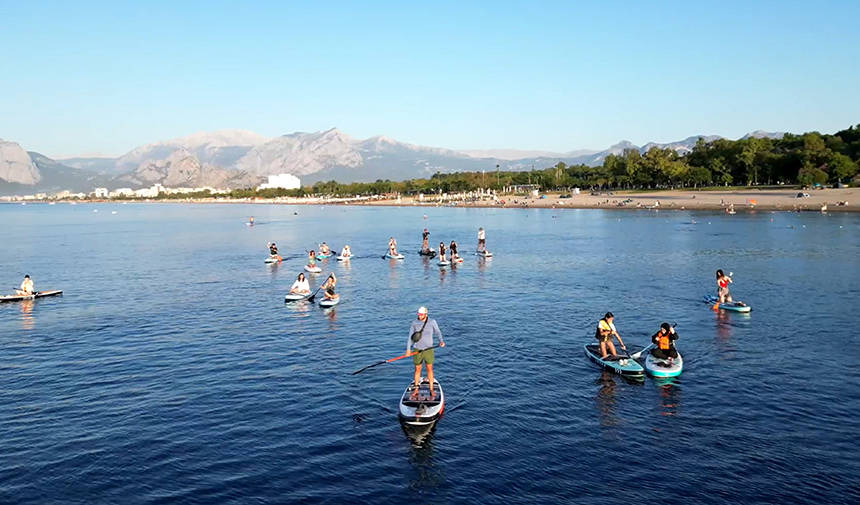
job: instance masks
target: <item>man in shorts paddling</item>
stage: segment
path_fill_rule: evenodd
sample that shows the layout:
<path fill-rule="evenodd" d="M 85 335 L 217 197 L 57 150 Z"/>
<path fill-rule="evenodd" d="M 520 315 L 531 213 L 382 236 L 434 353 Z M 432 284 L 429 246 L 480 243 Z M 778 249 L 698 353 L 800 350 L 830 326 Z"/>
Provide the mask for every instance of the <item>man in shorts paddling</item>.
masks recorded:
<path fill-rule="evenodd" d="M 607 347 L 612 355 L 617 355 L 616 350 L 612 340 L 613 336 L 617 338 L 622 348 L 626 350 L 626 347 L 616 329 L 613 323 L 614 319 L 614 315 L 610 312 L 606 312 L 604 318 L 599 321 L 597 328 L 596 338 L 600 341 L 601 357 L 605 359 L 607 356 Z"/>
<path fill-rule="evenodd" d="M 478 233 L 478 242 L 477 251 L 481 253 L 486 253 L 486 241 L 484 228 L 480 227 Z"/>
<path fill-rule="evenodd" d="M 434 375 L 433 368 L 434 358 L 433 339 L 434 333 L 438 336 L 441 348 L 445 346 L 441 332 L 435 320 L 428 317 L 428 311 L 426 307 L 419 307 L 418 312 L 418 319 L 411 323 L 406 354 L 412 356 L 415 367 L 414 381 L 415 389 L 413 394 L 417 396 L 423 364 L 426 363 L 431 397 L 436 397 L 433 388 Z M 419 337 L 416 341 L 415 337 Z"/>

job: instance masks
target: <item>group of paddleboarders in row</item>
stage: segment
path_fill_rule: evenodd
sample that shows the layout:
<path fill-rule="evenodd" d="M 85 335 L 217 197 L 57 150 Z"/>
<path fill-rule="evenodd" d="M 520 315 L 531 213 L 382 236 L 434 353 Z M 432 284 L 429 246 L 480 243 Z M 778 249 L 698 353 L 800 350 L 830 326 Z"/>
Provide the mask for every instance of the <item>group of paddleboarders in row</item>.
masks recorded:
<path fill-rule="evenodd" d="M 449 263 L 459 263 L 463 261 L 459 254 L 457 241 L 452 240 L 446 249 L 444 241 L 440 242 L 437 250 L 431 249 L 429 242 L 430 231 L 425 227 L 422 234 L 422 247 L 419 253 L 420 255 L 434 257 L 438 255 L 440 264 Z M 481 227 L 478 232 L 478 242 L 476 254 L 491 258 L 492 254 L 486 248 L 486 237 L 485 230 Z M 394 241 L 395 246 L 397 241 Z"/>

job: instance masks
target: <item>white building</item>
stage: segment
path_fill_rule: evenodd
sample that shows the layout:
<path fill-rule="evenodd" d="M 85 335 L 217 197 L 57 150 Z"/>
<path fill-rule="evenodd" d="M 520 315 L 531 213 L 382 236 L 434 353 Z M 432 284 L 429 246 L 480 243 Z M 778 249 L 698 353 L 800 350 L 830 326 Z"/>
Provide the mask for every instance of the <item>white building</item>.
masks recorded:
<path fill-rule="evenodd" d="M 116 190 L 109 193 L 110 198 L 123 197 L 129 197 L 134 196 L 135 192 L 130 188 L 120 188 Z"/>
<path fill-rule="evenodd" d="M 263 184 L 257 189 L 270 189 L 274 188 L 291 189 L 297 189 L 301 188 L 301 183 L 299 178 L 290 174 L 280 174 L 276 175 L 268 175 L 268 183 Z"/>
<path fill-rule="evenodd" d="M 106 188 L 95 188 L 94 193 L 95 198 L 107 198 L 109 194 L 108 189 Z"/>

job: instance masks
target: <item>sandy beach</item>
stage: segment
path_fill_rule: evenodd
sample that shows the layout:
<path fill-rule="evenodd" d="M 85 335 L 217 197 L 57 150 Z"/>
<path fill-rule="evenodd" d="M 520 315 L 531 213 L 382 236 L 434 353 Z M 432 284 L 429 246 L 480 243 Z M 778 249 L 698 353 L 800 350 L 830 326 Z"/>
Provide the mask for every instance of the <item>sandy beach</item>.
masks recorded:
<path fill-rule="evenodd" d="M 636 209 L 697 210 L 727 210 L 731 207 L 737 212 L 757 210 L 808 211 L 820 212 L 825 204 L 827 211 L 860 211 L 860 188 L 827 189 L 802 191 L 795 189 L 773 189 L 762 190 L 746 188 L 726 191 L 712 190 L 705 191 L 693 190 L 669 190 L 645 192 L 635 191 L 602 192 L 598 195 L 584 193 L 561 199 L 561 193 L 546 194 L 546 198 L 505 195 L 499 197 L 499 203 L 488 200 L 469 202 L 450 200 L 441 204 L 448 205 L 454 203 L 458 206 L 491 207 L 569 208 Z M 425 198 L 423 202 L 414 197 L 402 197 L 399 201 L 395 199 L 373 201 L 363 203 L 367 205 L 412 206 L 437 206 L 438 202 Z M 808 197 L 797 198 L 798 193 L 808 194 Z M 837 202 L 849 202 L 845 205 L 837 205 Z"/>

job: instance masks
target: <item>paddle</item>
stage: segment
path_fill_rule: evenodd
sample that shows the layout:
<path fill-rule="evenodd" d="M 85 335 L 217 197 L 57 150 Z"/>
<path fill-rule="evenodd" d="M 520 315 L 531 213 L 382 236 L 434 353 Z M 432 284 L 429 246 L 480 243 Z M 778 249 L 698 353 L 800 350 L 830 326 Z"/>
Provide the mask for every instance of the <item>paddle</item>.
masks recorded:
<path fill-rule="evenodd" d="M 410 354 L 406 354 L 387 360 L 376 363 L 365 367 L 357 371 L 352 373 L 353 376 L 361 372 L 370 368 L 402 359 L 411 356 Z M 437 345 L 427 349 L 435 349 L 441 346 Z"/>
<path fill-rule="evenodd" d="M 326 281 L 321 284 L 320 285 L 314 293 L 308 298 L 307 299 L 308 301 L 313 302 L 315 297 L 322 287 L 322 286 L 326 284 L 331 277 L 331 273 L 326 279 Z"/>

